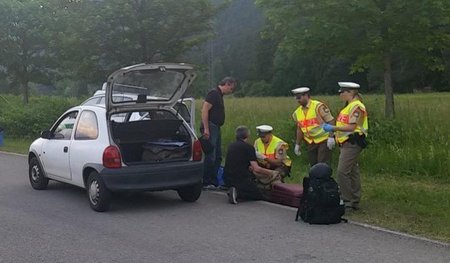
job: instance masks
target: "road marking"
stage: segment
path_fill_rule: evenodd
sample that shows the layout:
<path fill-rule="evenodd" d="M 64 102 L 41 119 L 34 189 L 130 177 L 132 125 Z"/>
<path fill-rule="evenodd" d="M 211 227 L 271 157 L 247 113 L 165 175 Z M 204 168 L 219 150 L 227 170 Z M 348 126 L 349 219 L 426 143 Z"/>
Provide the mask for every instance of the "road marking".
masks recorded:
<path fill-rule="evenodd" d="M 362 227 L 370 229 L 395 235 L 403 237 L 417 240 L 431 243 L 437 245 L 450 248 L 450 243 L 434 240 L 427 238 L 419 236 L 404 233 L 392 230 L 387 229 L 382 227 L 375 226 L 367 224 L 349 220 L 348 223 L 351 224 Z M 296 212 L 297 208 L 282 205 L 265 201 L 256 201 L 262 203 L 263 203 L 270 206 L 273 206 L 285 209 Z M 212 193 L 220 195 L 226 195 L 226 192 L 220 191 L 209 191 L 207 192 Z M 293 215 L 293 219 L 294 221 L 294 217 Z"/>
<path fill-rule="evenodd" d="M 21 154 L 9 152 L 0 151 L 1 154 L 5 154 L 17 156 L 27 157 L 27 155 L 23 154 Z"/>

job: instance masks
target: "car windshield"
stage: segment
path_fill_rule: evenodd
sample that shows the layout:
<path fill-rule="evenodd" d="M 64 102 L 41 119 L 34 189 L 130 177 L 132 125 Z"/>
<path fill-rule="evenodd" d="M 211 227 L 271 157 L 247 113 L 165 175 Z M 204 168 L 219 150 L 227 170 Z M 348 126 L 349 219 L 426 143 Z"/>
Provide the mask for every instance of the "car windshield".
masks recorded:
<path fill-rule="evenodd" d="M 125 101 L 120 99 L 116 95 L 121 93 L 130 94 L 135 94 L 136 96 L 131 99 L 137 102 L 144 102 L 150 100 L 155 100 L 166 101 L 170 100 L 179 88 L 185 77 L 182 72 L 171 70 L 162 70 L 159 69 L 155 70 L 137 70 L 128 72 L 116 77 L 112 87 L 113 99 L 113 103 L 120 103 Z"/>

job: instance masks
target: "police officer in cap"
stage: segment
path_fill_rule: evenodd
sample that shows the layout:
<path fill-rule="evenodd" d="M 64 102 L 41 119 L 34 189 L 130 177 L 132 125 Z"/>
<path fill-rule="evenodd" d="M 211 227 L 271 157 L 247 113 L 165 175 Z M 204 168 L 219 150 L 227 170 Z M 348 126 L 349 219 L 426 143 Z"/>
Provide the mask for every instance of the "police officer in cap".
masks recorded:
<path fill-rule="evenodd" d="M 358 157 L 362 150 L 367 144 L 365 139 L 368 134 L 368 120 L 366 108 L 362 101 L 359 91 L 360 85 L 352 82 L 338 82 L 340 98 L 345 102 L 345 106 L 340 112 L 335 126 L 327 124 L 323 125 L 324 130 L 330 132 L 335 132 L 335 136 L 340 148 L 340 153 L 338 166 L 337 170 L 338 174 L 338 181 L 340 188 L 342 201 L 344 200 L 347 210 L 358 210 L 361 197 L 361 188 L 360 175 L 358 163 Z"/>
<path fill-rule="evenodd" d="M 322 127 L 323 124 L 334 124 L 334 119 L 327 105 L 317 100 L 313 100 L 310 95 L 310 89 L 307 87 L 301 87 L 291 90 L 291 92 L 296 98 L 300 105 L 291 116 L 297 124 L 296 143 L 294 151 L 297 156 L 301 155 L 300 145 L 303 140 L 307 143 L 308 157 L 310 166 L 322 162 L 331 165 L 331 150 L 335 147 L 334 132 L 326 132 Z"/>
<path fill-rule="evenodd" d="M 256 151 L 256 155 L 258 159 L 258 164 L 262 167 L 273 170 L 279 171 L 282 178 L 289 176 L 291 168 L 291 160 L 287 154 L 287 151 L 289 147 L 287 143 L 283 140 L 273 134 L 273 130 L 272 126 L 266 125 L 261 125 L 256 127 L 257 131 L 258 139 L 256 139 L 254 143 L 254 147 Z"/>

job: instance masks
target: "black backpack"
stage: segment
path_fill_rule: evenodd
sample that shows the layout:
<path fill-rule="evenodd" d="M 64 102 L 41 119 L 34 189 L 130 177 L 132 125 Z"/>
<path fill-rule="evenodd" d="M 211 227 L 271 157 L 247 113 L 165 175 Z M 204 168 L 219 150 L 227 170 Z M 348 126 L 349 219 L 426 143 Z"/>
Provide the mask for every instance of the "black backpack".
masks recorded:
<path fill-rule="evenodd" d="M 303 221 L 312 224 L 333 224 L 348 220 L 341 218 L 345 213 L 345 207 L 343 202 L 340 198 L 339 187 L 335 180 L 331 177 L 332 171 L 328 165 L 324 163 L 319 163 L 310 168 L 309 177 L 305 177 L 303 180 L 303 196 L 302 196 L 295 220 L 298 221 L 299 215 Z"/>

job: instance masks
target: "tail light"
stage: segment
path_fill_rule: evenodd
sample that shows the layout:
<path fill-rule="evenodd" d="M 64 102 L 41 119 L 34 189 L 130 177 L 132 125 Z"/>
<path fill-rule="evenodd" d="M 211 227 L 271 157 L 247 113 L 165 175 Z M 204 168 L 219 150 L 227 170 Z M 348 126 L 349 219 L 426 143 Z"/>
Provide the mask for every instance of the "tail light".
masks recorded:
<path fill-rule="evenodd" d="M 202 149 L 201 144 L 199 140 L 196 140 L 193 145 L 193 161 L 201 161 L 202 159 Z"/>
<path fill-rule="evenodd" d="M 106 148 L 105 149 L 103 153 L 103 166 L 107 168 L 120 168 L 122 167 L 121 156 L 118 148 L 115 146 L 114 146 L 111 145 Z"/>

